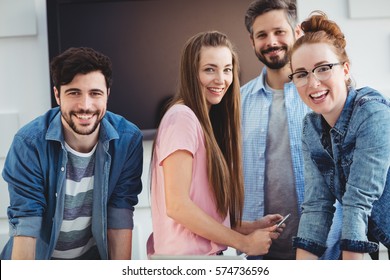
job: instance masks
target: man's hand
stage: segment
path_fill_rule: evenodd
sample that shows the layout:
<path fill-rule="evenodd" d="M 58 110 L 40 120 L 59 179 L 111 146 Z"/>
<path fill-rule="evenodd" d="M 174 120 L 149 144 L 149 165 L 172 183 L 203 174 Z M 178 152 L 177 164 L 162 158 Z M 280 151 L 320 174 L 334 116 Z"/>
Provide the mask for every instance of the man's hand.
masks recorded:
<path fill-rule="evenodd" d="M 35 260 L 36 242 L 36 238 L 27 236 L 15 236 L 13 240 L 13 248 L 11 258 L 13 260 Z"/>
<path fill-rule="evenodd" d="M 108 235 L 108 247 L 109 259 L 116 260 L 131 260 L 132 244 L 132 229 L 108 229 L 107 233 Z"/>

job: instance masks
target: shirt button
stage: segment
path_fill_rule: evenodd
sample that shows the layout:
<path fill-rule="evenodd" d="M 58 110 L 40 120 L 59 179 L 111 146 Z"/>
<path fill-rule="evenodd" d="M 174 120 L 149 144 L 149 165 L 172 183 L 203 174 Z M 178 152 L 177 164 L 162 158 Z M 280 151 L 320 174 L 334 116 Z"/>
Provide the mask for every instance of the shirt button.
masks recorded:
<path fill-rule="evenodd" d="M 61 168 L 62 173 L 65 169 L 64 167 L 61 167 Z"/>

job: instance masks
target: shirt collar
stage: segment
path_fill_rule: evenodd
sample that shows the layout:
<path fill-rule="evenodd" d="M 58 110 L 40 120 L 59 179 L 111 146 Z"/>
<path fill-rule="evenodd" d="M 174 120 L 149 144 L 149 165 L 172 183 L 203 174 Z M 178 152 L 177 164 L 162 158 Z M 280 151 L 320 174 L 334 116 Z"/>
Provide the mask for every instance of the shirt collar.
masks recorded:
<path fill-rule="evenodd" d="M 341 135 L 344 135 L 347 131 L 351 116 L 353 111 L 354 103 L 357 94 L 355 90 L 351 88 L 347 94 L 347 98 L 342 111 L 335 125 L 332 129 L 334 131 Z"/>
<path fill-rule="evenodd" d="M 260 93 L 264 93 L 269 94 L 272 92 L 266 90 L 266 83 L 265 78 L 266 80 L 267 72 L 266 67 L 263 67 L 261 73 L 257 78 L 253 88 L 253 91 L 250 92 L 253 94 Z M 291 82 L 285 83 L 284 86 L 284 90 L 285 94 L 290 92 L 294 92 L 296 91 L 295 86 L 292 81 Z M 294 90 L 288 90 L 292 87 L 294 87 Z"/>

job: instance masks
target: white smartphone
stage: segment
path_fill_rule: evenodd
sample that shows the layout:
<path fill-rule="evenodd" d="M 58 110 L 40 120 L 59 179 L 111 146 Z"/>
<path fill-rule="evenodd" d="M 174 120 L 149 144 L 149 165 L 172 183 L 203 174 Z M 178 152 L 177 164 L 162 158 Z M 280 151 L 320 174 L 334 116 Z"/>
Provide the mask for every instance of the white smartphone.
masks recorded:
<path fill-rule="evenodd" d="M 277 223 L 277 229 L 279 227 L 290 217 L 291 213 L 290 213 L 286 215 L 281 221 Z"/>

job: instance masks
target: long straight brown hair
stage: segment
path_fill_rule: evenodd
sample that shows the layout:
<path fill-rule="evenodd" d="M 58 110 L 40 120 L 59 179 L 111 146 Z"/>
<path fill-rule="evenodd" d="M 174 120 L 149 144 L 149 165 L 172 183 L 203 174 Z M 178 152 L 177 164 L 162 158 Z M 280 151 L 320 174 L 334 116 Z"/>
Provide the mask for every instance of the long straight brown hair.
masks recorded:
<path fill-rule="evenodd" d="M 226 35 L 217 31 L 209 31 L 200 33 L 190 38 L 186 43 L 183 50 L 181 58 L 179 89 L 169 106 L 180 103 L 189 107 L 196 115 L 202 127 L 204 133 L 207 156 L 208 177 L 216 203 L 218 213 L 225 218 L 229 212 L 231 225 L 233 227 L 241 222 L 244 198 L 241 145 L 240 97 L 239 66 L 237 55 L 232 44 L 229 40 Z M 202 47 L 226 47 L 232 52 L 233 80 L 225 95 L 220 103 L 211 107 L 210 111 L 208 110 L 207 101 L 201 90 L 199 76 L 199 64 Z"/>

